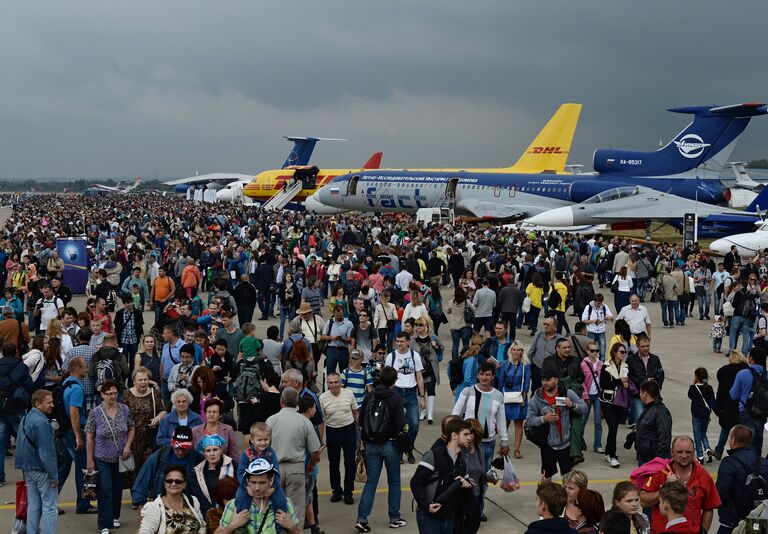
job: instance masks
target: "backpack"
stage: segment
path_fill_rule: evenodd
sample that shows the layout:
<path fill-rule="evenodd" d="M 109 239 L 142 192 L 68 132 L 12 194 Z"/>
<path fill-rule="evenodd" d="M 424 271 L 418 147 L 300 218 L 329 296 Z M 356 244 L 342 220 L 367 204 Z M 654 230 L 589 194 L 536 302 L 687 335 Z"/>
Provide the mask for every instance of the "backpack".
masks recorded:
<path fill-rule="evenodd" d="M 362 423 L 362 432 L 366 437 L 367 441 L 380 445 L 385 444 L 389 439 L 391 435 L 391 417 L 388 405 L 384 400 L 374 395 L 366 409 Z"/>
<path fill-rule="evenodd" d="M 95 383 L 95 390 L 99 392 L 104 381 L 109 380 L 113 380 L 119 383 L 121 372 L 119 367 L 115 361 L 110 359 L 104 359 L 97 361 L 94 367 Z"/>
<path fill-rule="evenodd" d="M 725 281 L 730 279 L 732 283 L 732 277 L 728 276 L 721 284 L 717 286 L 715 292 L 718 297 L 722 297 L 724 293 L 725 287 Z"/>
<path fill-rule="evenodd" d="M 656 457 L 633 470 L 630 475 L 630 480 L 640 492 L 643 488 L 643 485 L 648 477 L 664 471 L 665 469 L 669 472 L 668 466 L 671 464 L 671 459 Z"/>
<path fill-rule="evenodd" d="M 481 280 L 487 277 L 488 273 L 488 270 L 487 263 L 480 260 L 479 262 L 478 260 L 477 271 L 477 278 Z"/>
<path fill-rule="evenodd" d="M 65 406 L 64 399 L 64 393 L 69 387 L 77 385 L 81 387 L 76 381 L 69 381 L 55 386 L 52 392 L 54 407 L 51 419 L 56 421 L 58 424 L 58 428 L 56 431 L 56 437 L 61 437 L 72 428 L 70 415 L 68 410 Z M 82 410 L 85 408 L 82 406 L 77 406 Z"/>
<path fill-rule="evenodd" d="M 754 369 L 750 368 L 749 369 L 753 377 L 753 381 L 750 393 L 746 405 L 747 412 L 752 416 L 758 419 L 765 419 L 768 415 L 768 378 L 763 374 L 758 374 Z"/>
<path fill-rule="evenodd" d="M 116 304 L 118 300 L 117 295 L 114 289 L 110 289 L 107 295 L 106 300 L 106 307 L 107 311 L 111 312 L 115 311 Z"/>
<path fill-rule="evenodd" d="M 553 288 L 550 292 L 548 300 L 548 307 L 551 309 L 556 309 L 560 306 L 562 302 L 562 298 L 558 291 L 557 291 Z"/>
<path fill-rule="evenodd" d="M 739 519 L 745 518 L 762 502 L 768 498 L 768 482 L 764 479 L 760 473 L 760 467 L 762 458 L 758 457 L 756 465 L 748 466 L 736 456 L 730 456 L 744 468 L 747 474 L 744 486 L 743 498 L 735 503 Z"/>
<path fill-rule="evenodd" d="M 241 363 L 240 371 L 234 383 L 234 397 L 237 402 L 247 402 L 252 398 L 257 397 L 261 392 L 261 386 L 260 381 L 262 376 L 266 376 L 262 372 L 262 360 L 252 363 Z"/>
<path fill-rule="evenodd" d="M 448 366 L 447 372 L 449 380 L 450 390 L 455 391 L 459 384 L 463 382 L 463 363 L 461 358 L 454 358 L 449 361 Z"/>
<path fill-rule="evenodd" d="M 750 324 L 754 324 L 757 318 L 757 306 L 755 300 L 752 296 L 745 296 L 742 306 L 742 314 L 747 320 Z"/>

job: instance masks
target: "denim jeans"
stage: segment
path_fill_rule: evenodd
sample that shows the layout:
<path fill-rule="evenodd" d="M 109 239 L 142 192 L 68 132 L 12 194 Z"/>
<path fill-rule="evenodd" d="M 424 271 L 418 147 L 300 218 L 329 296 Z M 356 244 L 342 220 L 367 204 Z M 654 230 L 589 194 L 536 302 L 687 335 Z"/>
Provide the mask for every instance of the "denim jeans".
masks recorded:
<path fill-rule="evenodd" d="M 355 465 L 357 445 L 356 432 L 356 428 L 354 423 L 347 426 L 339 428 L 326 427 L 327 447 L 329 466 L 329 473 L 330 483 L 333 493 L 338 495 L 351 496 L 354 489 L 355 477 Z M 340 473 L 340 465 L 342 450 L 344 457 L 344 473 L 343 488 Z"/>
<path fill-rule="evenodd" d="M 83 471 L 86 467 L 86 463 L 85 436 L 83 434 L 83 447 L 81 451 L 76 450 L 76 441 L 74 431 L 70 429 L 62 438 L 62 444 L 64 449 L 63 456 L 63 463 L 59 466 L 58 475 L 59 484 L 58 489 L 60 493 L 69 476 L 73 460 L 75 465 L 75 479 L 77 498 L 77 511 L 86 511 L 90 506 L 90 501 L 86 500 L 82 498 L 83 477 Z"/>
<path fill-rule="evenodd" d="M 704 316 L 709 316 L 710 310 L 710 294 L 708 288 L 705 288 L 705 293 L 700 295 L 698 294 L 696 295 L 698 303 L 698 308 L 700 319 Z"/>
<path fill-rule="evenodd" d="M 686 318 L 688 314 L 688 307 L 690 300 L 690 295 L 688 295 L 688 301 L 686 301 L 684 295 L 682 302 L 679 298 L 676 304 L 678 304 L 675 310 L 676 320 L 677 325 L 684 325 Z"/>
<path fill-rule="evenodd" d="M 715 450 L 718 454 L 722 454 L 724 452 L 725 448 L 731 428 L 722 428 L 721 426 L 718 442 L 716 446 L 715 445 Z"/>
<path fill-rule="evenodd" d="M 405 421 L 408 426 L 408 433 L 411 439 L 414 444 L 419 428 L 419 407 L 417 387 L 409 388 L 400 388 L 396 387 L 395 390 L 402 399 L 403 401 L 405 412 Z"/>
<path fill-rule="evenodd" d="M 495 437 L 493 440 L 485 441 L 481 441 L 484 458 L 484 473 L 487 473 L 491 468 L 495 450 L 496 441 Z M 484 509 L 484 502 L 485 504 L 484 496 L 487 490 L 487 483 L 484 476 L 481 481 L 480 507 L 481 513 Z"/>
<path fill-rule="evenodd" d="M 272 311 L 272 308 L 270 308 L 271 302 L 271 292 L 268 290 L 260 290 L 258 293 L 258 307 L 261 312 L 262 316 L 261 318 L 264 319 L 268 318 Z"/>
<path fill-rule="evenodd" d="M 28 534 L 50 533 L 57 532 L 58 506 L 58 493 L 56 488 L 51 486 L 52 481 L 44 471 L 24 471 L 23 476 L 27 486 L 28 504 L 27 520 L 26 525 Z"/>
<path fill-rule="evenodd" d="M 692 425 L 694 441 L 697 457 L 701 458 L 706 450 L 710 449 L 710 446 L 707 435 L 707 430 L 710 420 L 709 418 L 703 419 L 692 417 Z"/>
<path fill-rule="evenodd" d="M 532 305 L 531 306 L 528 316 L 529 324 L 528 324 L 530 332 L 535 332 L 538 325 L 538 321 L 541 310 L 542 309 Z"/>
<path fill-rule="evenodd" d="M 378 483 L 382 470 L 382 466 L 386 468 L 388 491 L 388 513 L 390 521 L 400 519 L 401 483 L 401 476 L 399 460 L 400 454 L 395 442 L 390 440 L 381 445 L 371 443 L 367 444 L 364 452 L 367 472 L 367 479 L 361 495 L 358 511 L 358 521 L 366 524 L 372 510 Z"/>
<path fill-rule="evenodd" d="M 742 337 L 742 353 L 746 355 L 751 347 L 751 342 L 753 333 L 751 323 L 744 317 L 735 315 L 731 318 L 729 338 L 729 351 L 734 350 L 738 343 L 740 333 Z"/>
<path fill-rule="evenodd" d="M 326 375 L 330 372 L 336 371 L 337 365 L 339 366 L 338 372 L 340 372 L 347 368 L 349 363 L 349 349 L 345 347 L 328 346 L 326 353 Z"/>
<path fill-rule="evenodd" d="M 294 316 L 295 318 L 296 306 L 292 305 L 288 308 L 280 307 L 279 339 L 283 340 L 284 336 L 284 329 L 286 320 L 290 321 Z"/>
<path fill-rule="evenodd" d="M 588 332 L 588 337 L 592 340 L 597 342 L 599 347 L 600 353 L 600 360 L 605 362 L 606 346 L 606 337 L 605 332 L 600 333 Z"/>
<path fill-rule="evenodd" d="M 21 415 L 0 415 L 0 459 L 4 460 L 11 436 L 17 434 L 21 419 Z M 5 462 L 0 460 L 0 482 L 4 482 L 6 480 L 5 471 Z"/>
<path fill-rule="evenodd" d="M 582 424 L 585 429 L 589 418 L 590 412 L 594 411 L 593 419 L 594 425 L 593 450 L 602 447 L 602 427 L 601 408 L 600 401 L 597 394 L 589 394 L 589 403 L 587 407 L 587 411 L 582 416 Z"/>
<path fill-rule="evenodd" d="M 661 302 L 660 302 L 662 321 L 665 326 L 674 325 L 677 319 L 678 309 L 678 300 L 666 300 Z"/>
<path fill-rule="evenodd" d="M 764 429 L 765 419 L 755 419 L 745 412 L 740 412 L 739 415 L 741 424 L 747 426 L 751 430 L 753 434 L 751 446 L 753 450 L 758 457 L 762 456 L 763 433 Z"/>
<path fill-rule="evenodd" d="M 632 419 L 635 423 L 638 421 L 643 409 L 643 404 L 639 397 L 634 396 L 630 396 L 629 409 L 629 413 L 630 411 Z"/>
<path fill-rule="evenodd" d="M 419 534 L 453 534 L 454 530 L 454 523 L 453 519 L 446 519 L 434 515 L 424 510 L 418 510 L 416 514 L 417 524 Z"/>
<path fill-rule="evenodd" d="M 463 349 L 470 345 L 472 333 L 472 329 L 470 326 L 466 326 L 458 330 L 451 330 L 452 346 L 452 359 L 456 360 L 459 356 L 459 343 L 460 341 Z"/>
<path fill-rule="evenodd" d="M 639 302 L 644 302 L 647 293 L 648 285 L 649 278 L 636 278 L 636 293 L 641 301 Z"/>
<path fill-rule="evenodd" d="M 111 463 L 95 458 L 95 466 L 99 475 L 98 514 L 98 529 L 114 529 L 113 523 L 114 519 L 119 519 L 121 510 L 122 490 L 124 474 L 119 472 L 119 466 L 118 462 Z"/>

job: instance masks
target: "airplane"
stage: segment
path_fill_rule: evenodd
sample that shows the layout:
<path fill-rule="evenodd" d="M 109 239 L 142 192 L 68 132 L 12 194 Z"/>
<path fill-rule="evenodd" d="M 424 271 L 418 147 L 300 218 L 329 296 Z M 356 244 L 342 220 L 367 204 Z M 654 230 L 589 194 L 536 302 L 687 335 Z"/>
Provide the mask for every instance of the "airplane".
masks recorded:
<path fill-rule="evenodd" d="M 764 190 L 743 210 L 703 203 L 641 186 L 623 186 L 602 192 L 587 200 L 578 204 L 553 209 L 528 218 L 528 223 L 548 227 L 598 224 L 613 224 L 625 229 L 630 227 L 631 223 L 641 223 L 640 227 L 646 227 L 652 221 L 663 221 L 678 229 L 682 229 L 682 219 L 685 213 L 696 213 L 698 225 L 698 238 L 718 237 L 753 228 L 755 223 L 760 221 L 760 205 L 768 207 L 768 191 Z"/>
<path fill-rule="evenodd" d="M 744 130 L 752 117 L 768 114 L 768 104 L 746 103 L 726 106 L 702 106 L 674 108 L 668 111 L 694 115 L 693 121 L 665 146 L 653 152 L 602 149 L 595 151 L 593 161 L 594 173 L 576 173 L 561 175 L 545 172 L 531 175 L 509 172 L 478 173 L 471 170 L 453 172 L 397 171 L 375 171 L 355 173 L 339 176 L 315 194 L 314 199 L 323 204 L 341 209 L 378 212 L 389 211 L 412 213 L 421 208 L 452 206 L 458 215 L 511 220 L 524 219 L 549 210 L 582 202 L 609 189 L 641 185 L 702 203 L 719 204 L 729 201 L 730 192 L 718 178 L 681 179 L 688 174 L 696 176 L 707 161 L 724 152 L 729 153 L 736 139 Z"/>
<path fill-rule="evenodd" d="M 566 162 L 581 109 L 581 104 L 567 103 L 561 105 L 523 154 L 511 167 L 497 168 L 476 168 L 461 172 L 490 173 L 504 172 L 533 173 L 548 172 L 554 174 L 559 174 L 564 172 Z M 297 181 L 287 168 L 281 171 L 266 171 L 258 175 L 243 191 L 244 195 L 262 201 L 266 201 L 276 195 L 287 181 L 295 191 L 295 200 L 304 200 L 304 209 L 313 213 L 324 214 L 342 213 L 349 210 L 343 208 L 327 206 L 317 200 L 315 193 L 324 185 L 330 182 L 337 176 L 361 171 L 358 169 L 325 169 L 317 176 L 314 188 L 309 177 L 303 177 L 305 186 L 300 190 L 292 184 Z M 456 172 L 460 169 L 437 168 L 418 170 L 433 172 Z M 379 169 L 377 164 L 373 169 Z"/>
<path fill-rule="evenodd" d="M 768 248 L 768 221 L 762 220 L 755 224 L 759 225 L 756 230 L 752 232 L 729 235 L 716 240 L 711 243 L 708 249 L 721 254 L 727 254 L 730 250 L 731 246 L 736 246 L 740 255 L 746 257 L 755 257 L 762 251 Z"/>
<path fill-rule="evenodd" d="M 763 186 L 751 179 L 746 169 L 746 162 L 728 162 L 735 176 L 735 183 L 731 186 L 732 196 L 730 202 L 730 207 L 744 207 L 751 203 L 755 198 Z"/>
<path fill-rule="evenodd" d="M 217 201 L 226 201 L 231 202 L 242 197 L 242 190 L 244 186 L 253 180 L 254 176 L 250 174 L 230 173 L 211 173 L 192 177 L 178 179 L 164 182 L 165 185 L 174 185 L 177 193 L 184 193 L 195 184 L 205 184 L 207 189 L 217 189 Z M 346 141 L 346 139 L 324 138 L 296 136 L 283 136 L 283 138 L 294 143 L 294 144 L 282 167 L 283 168 L 294 165 L 305 165 L 309 162 L 317 141 Z"/>
<path fill-rule="evenodd" d="M 94 184 L 84 191 L 83 193 L 87 195 L 94 195 L 108 193 L 127 193 L 136 189 L 141 184 L 142 177 L 136 177 L 135 181 L 133 184 L 123 187 L 117 186 L 113 187 L 100 184 Z"/>

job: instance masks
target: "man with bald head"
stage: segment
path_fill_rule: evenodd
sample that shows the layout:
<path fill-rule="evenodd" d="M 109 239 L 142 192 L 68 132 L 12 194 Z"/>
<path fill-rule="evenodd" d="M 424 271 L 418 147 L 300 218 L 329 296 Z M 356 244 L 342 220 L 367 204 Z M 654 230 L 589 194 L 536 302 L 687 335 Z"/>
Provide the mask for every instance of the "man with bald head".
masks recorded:
<path fill-rule="evenodd" d="M 689 499 L 684 514 L 687 520 L 709 532 L 712 522 L 714 509 L 721 507 L 721 500 L 711 475 L 696 461 L 694 444 L 692 438 L 686 435 L 679 435 L 672 440 L 671 450 L 672 460 L 670 464 L 658 473 L 648 476 L 643 483 L 640 498 L 641 503 L 644 508 L 652 508 L 651 521 L 651 532 L 665 532 L 666 520 L 659 510 L 659 491 L 662 485 L 667 482 L 679 482 L 685 485 L 689 492 Z"/>

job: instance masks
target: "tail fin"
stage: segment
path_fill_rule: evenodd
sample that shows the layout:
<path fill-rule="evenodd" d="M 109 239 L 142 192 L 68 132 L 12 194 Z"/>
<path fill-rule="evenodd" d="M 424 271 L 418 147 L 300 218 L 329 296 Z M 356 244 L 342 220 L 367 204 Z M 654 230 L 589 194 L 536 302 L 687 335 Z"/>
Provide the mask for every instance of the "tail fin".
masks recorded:
<path fill-rule="evenodd" d="M 288 156 L 281 168 L 285 168 L 289 166 L 302 166 L 307 165 L 310 159 L 317 141 L 346 141 L 346 139 L 322 138 L 290 136 L 284 136 L 285 139 L 294 142 L 294 146 Z"/>
<path fill-rule="evenodd" d="M 383 152 L 375 152 L 369 159 L 362 167 L 362 169 L 368 169 L 372 170 L 376 169 L 380 169 L 381 162 L 383 154 Z"/>
<path fill-rule="evenodd" d="M 140 184 L 142 179 L 140 176 L 137 176 L 134 184 L 129 186 L 125 188 L 123 192 L 128 192 L 134 190 L 139 187 Z"/>
<path fill-rule="evenodd" d="M 574 103 L 566 103 L 561 105 L 557 111 L 513 166 L 508 168 L 509 172 L 530 173 L 563 172 L 572 142 L 582 105 Z"/>
<path fill-rule="evenodd" d="M 745 162 L 728 162 L 734 172 L 735 178 L 735 187 L 745 189 L 753 189 L 761 185 L 751 179 L 745 167 Z"/>
<path fill-rule="evenodd" d="M 673 112 L 694 115 L 693 121 L 669 143 L 655 152 L 646 152 L 606 149 L 600 149 L 594 152 L 594 170 L 602 174 L 640 176 L 676 175 L 698 167 L 731 145 L 744 130 L 752 117 L 768 114 L 768 105 L 757 103 L 745 103 L 725 106 L 697 106 L 668 109 Z"/>
<path fill-rule="evenodd" d="M 756 197 L 745 209 L 745 211 L 754 213 L 760 210 L 768 210 L 768 187 L 764 187 Z"/>

